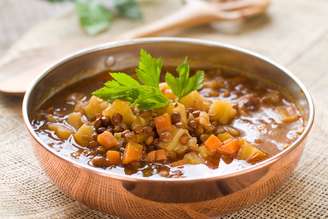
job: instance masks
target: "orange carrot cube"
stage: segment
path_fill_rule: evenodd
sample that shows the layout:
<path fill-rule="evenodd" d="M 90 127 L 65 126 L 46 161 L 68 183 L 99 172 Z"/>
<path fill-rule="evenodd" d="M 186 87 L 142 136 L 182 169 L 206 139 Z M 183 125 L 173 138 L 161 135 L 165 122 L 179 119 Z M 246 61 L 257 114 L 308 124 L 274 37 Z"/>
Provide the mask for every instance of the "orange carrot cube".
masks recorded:
<path fill-rule="evenodd" d="M 238 139 L 230 139 L 226 141 L 218 148 L 219 153 L 223 155 L 229 156 L 233 156 L 236 155 L 239 150 L 241 146 L 241 141 Z"/>
<path fill-rule="evenodd" d="M 111 163 L 109 164 L 120 164 L 121 162 L 121 153 L 117 151 L 107 151 L 106 156 L 107 160 Z"/>
<path fill-rule="evenodd" d="M 167 113 L 166 113 L 162 115 L 157 117 L 154 119 L 155 123 L 156 129 L 159 134 L 166 131 L 171 131 L 172 129 L 172 125 L 170 115 Z"/>
<path fill-rule="evenodd" d="M 119 145 L 119 143 L 116 138 L 112 135 L 112 133 L 108 131 L 104 131 L 104 132 L 98 135 L 97 138 L 97 142 L 101 145 L 105 147 L 107 149 L 109 149 L 115 147 Z"/>
<path fill-rule="evenodd" d="M 140 161 L 142 157 L 143 147 L 143 146 L 137 143 L 133 142 L 129 142 L 126 147 L 124 151 L 123 158 L 123 164 L 128 164 L 135 161 Z"/>
<path fill-rule="evenodd" d="M 214 135 L 211 135 L 204 143 L 204 144 L 207 149 L 208 150 L 212 153 L 216 152 L 218 149 L 222 144 L 222 143 L 219 138 Z"/>

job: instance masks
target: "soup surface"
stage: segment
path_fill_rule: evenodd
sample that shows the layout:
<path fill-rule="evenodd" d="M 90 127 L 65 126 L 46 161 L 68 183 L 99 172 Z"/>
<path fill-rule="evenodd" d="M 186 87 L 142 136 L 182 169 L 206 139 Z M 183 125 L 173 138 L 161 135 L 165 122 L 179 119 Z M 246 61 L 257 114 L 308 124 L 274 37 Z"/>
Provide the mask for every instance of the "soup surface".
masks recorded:
<path fill-rule="evenodd" d="M 102 168 L 109 172 L 113 172 L 144 177 L 199 177 L 230 172 L 253 165 L 274 155 L 288 147 L 303 132 L 303 119 L 295 104 L 274 87 L 222 69 L 211 69 L 205 71 L 205 77 L 200 89 L 196 89 L 179 98 L 172 90 L 168 84 L 163 82 L 159 84 L 160 91 L 167 100 L 166 106 L 147 109 L 141 107 L 125 97 L 109 101 L 95 96 L 94 90 L 99 89 L 104 83 L 112 78 L 107 72 L 79 82 L 61 91 L 49 100 L 34 114 L 32 124 L 37 134 L 42 140 L 59 153 L 70 158 L 97 168 Z M 134 70 L 128 69 L 125 71 L 134 74 Z"/>

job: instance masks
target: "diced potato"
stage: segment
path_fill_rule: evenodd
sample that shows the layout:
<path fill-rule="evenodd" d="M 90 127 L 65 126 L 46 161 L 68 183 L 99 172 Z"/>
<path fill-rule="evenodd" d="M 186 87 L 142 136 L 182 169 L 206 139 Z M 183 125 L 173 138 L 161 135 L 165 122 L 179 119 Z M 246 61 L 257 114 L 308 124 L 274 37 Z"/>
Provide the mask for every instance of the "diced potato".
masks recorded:
<path fill-rule="evenodd" d="M 209 114 L 212 120 L 218 121 L 219 123 L 224 124 L 228 124 L 236 115 L 236 111 L 233 107 L 232 104 L 226 101 L 220 100 L 215 100 L 211 105 L 209 110 Z"/>
<path fill-rule="evenodd" d="M 223 155 L 230 156 L 235 156 L 238 152 L 241 146 L 241 142 L 242 143 L 239 139 L 232 139 L 225 141 L 218 149 L 219 153 Z"/>
<path fill-rule="evenodd" d="M 207 140 L 204 143 L 205 146 L 207 150 L 211 152 L 212 153 L 213 153 L 217 152 L 218 148 L 222 145 L 222 143 L 219 138 L 214 135 L 210 135 L 212 136 L 209 136 Z"/>
<path fill-rule="evenodd" d="M 198 119 L 199 117 L 199 122 L 203 127 L 207 128 L 211 125 L 208 113 L 207 113 L 203 111 L 201 111 L 199 116 Z"/>
<path fill-rule="evenodd" d="M 63 124 L 59 123 L 49 123 L 48 126 L 49 129 L 55 132 L 56 135 L 61 139 L 67 139 L 69 138 L 72 133 L 73 135 L 73 131 L 72 129 L 68 127 Z"/>
<path fill-rule="evenodd" d="M 145 119 L 139 116 L 132 122 L 131 127 L 132 131 L 133 130 L 137 127 L 141 127 L 147 125 L 147 123 Z"/>
<path fill-rule="evenodd" d="M 208 157 L 213 155 L 213 153 L 208 150 L 205 146 L 200 146 L 199 148 L 199 152 L 200 156 L 201 156 L 205 159 Z"/>
<path fill-rule="evenodd" d="M 82 114 L 79 112 L 73 112 L 69 114 L 67 118 L 67 122 L 73 127 L 76 129 L 80 128 L 83 124 L 82 118 Z"/>
<path fill-rule="evenodd" d="M 238 156 L 237 158 L 241 160 L 245 160 L 250 163 L 255 163 L 262 160 L 266 159 L 268 156 L 266 153 L 257 148 L 253 145 L 245 141 L 242 144 L 238 154 Z"/>
<path fill-rule="evenodd" d="M 182 124 L 184 125 L 182 126 L 186 126 L 187 124 L 187 118 L 186 109 L 184 105 L 180 103 L 177 103 L 177 106 L 174 107 L 172 111 L 172 112 L 176 112 L 180 114 Z"/>
<path fill-rule="evenodd" d="M 128 164 L 135 161 L 140 161 L 142 157 L 143 146 L 137 143 L 133 142 L 129 142 L 126 147 L 124 151 L 123 158 L 123 164 Z"/>
<path fill-rule="evenodd" d="M 170 115 L 167 113 L 164 114 L 155 118 L 154 120 L 156 128 L 158 134 L 162 133 L 166 131 L 171 131 L 173 127 L 171 121 Z"/>
<path fill-rule="evenodd" d="M 233 137 L 230 133 L 226 132 L 222 133 L 221 133 L 216 136 L 222 141 L 222 142 L 228 140 L 228 139 L 232 139 Z"/>
<path fill-rule="evenodd" d="M 185 163 L 192 164 L 197 164 L 204 163 L 204 160 L 199 157 L 195 152 L 192 152 L 188 153 L 184 155 L 184 160 L 187 162 Z"/>
<path fill-rule="evenodd" d="M 86 115 L 89 119 L 94 119 L 97 115 L 101 114 L 104 109 L 108 106 L 108 103 L 99 98 L 95 96 L 92 96 L 89 101 L 87 105 L 84 107 L 84 111 Z"/>
<path fill-rule="evenodd" d="M 112 135 L 112 133 L 108 131 L 104 131 L 104 132 L 98 135 L 97 138 L 97 142 L 101 145 L 105 147 L 107 149 L 109 149 L 115 147 L 119 145 L 119 143 L 116 138 Z"/>
<path fill-rule="evenodd" d="M 119 100 L 115 100 L 112 104 L 105 109 L 102 114 L 107 117 L 112 118 L 113 115 L 117 113 L 121 114 L 123 118 L 123 122 L 128 125 L 131 125 L 132 123 L 136 118 L 136 117 L 132 111 L 132 110 L 128 102 L 127 101 Z"/>
<path fill-rule="evenodd" d="M 181 154 L 185 152 L 189 147 L 186 143 L 186 145 L 180 143 L 180 139 L 182 135 L 187 134 L 189 137 L 188 131 L 185 129 L 179 128 L 181 129 L 175 129 L 171 132 L 173 137 L 171 141 L 167 143 L 166 142 L 162 142 L 160 143 L 160 147 L 166 150 L 169 154 L 170 157 L 171 155 L 171 153 L 175 154 Z"/>
<path fill-rule="evenodd" d="M 121 163 L 121 153 L 117 151 L 108 151 L 106 152 L 106 156 L 107 160 L 111 163 L 109 164 L 112 164 L 116 165 Z"/>
<path fill-rule="evenodd" d="M 89 142 L 93 140 L 94 129 L 93 126 L 85 124 L 83 124 L 77 131 L 74 135 L 74 138 L 77 143 L 83 146 L 88 146 Z"/>
<path fill-rule="evenodd" d="M 174 100 L 176 99 L 176 96 L 169 87 L 166 82 L 162 82 L 161 84 L 160 82 L 159 88 L 160 86 L 160 90 L 164 95 L 165 96 L 169 99 Z"/>
<path fill-rule="evenodd" d="M 190 108 L 197 109 L 203 111 L 208 111 L 209 105 L 207 101 L 196 91 L 194 91 L 185 96 L 180 99 L 180 103 L 182 103 L 186 108 Z"/>

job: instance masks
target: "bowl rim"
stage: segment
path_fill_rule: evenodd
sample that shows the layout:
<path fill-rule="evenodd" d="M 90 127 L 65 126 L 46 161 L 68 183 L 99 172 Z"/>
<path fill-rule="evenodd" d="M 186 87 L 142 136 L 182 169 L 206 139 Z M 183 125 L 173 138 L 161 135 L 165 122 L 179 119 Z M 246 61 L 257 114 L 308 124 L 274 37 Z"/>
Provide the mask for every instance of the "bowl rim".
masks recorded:
<path fill-rule="evenodd" d="M 303 142 L 310 131 L 313 125 L 315 113 L 314 104 L 311 96 L 304 84 L 289 71 L 286 68 L 264 56 L 252 51 L 228 44 L 215 41 L 199 39 L 172 37 L 152 37 L 150 38 L 144 38 L 125 40 L 114 41 L 94 46 L 80 50 L 63 58 L 39 75 L 30 83 L 26 92 L 25 93 L 22 106 L 22 112 L 25 125 L 33 139 L 50 153 L 80 169 L 114 179 L 133 182 L 137 181 L 158 182 L 193 182 L 205 180 L 217 180 L 229 178 L 241 175 L 263 168 L 272 164 L 279 160 L 293 150 Z M 156 178 L 149 178 L 140 176 L 126 175 L 114 172 L 107 171 L 101 168 L 96 168 L 89 165 L 81 163 L 66 156 L 60 154 L 52 149 L 38 137 L 36 133 L 33 129 L 28 117 L 28 105 L 31 98 L 31 94 L 35 86 L 45 78 L 47 74 L 63 64 L 64 63 L 80 57 L 90 53 L 113 48 L 131 45 L 135 45 L 149 43 L 161 43 L 164 42 L 168 42 L 194 44 L 194 45 L 219 47 L 239 52 L 245 55 L 252 56 L 277 68 L 291 79 L 300 89 L 300 90 L 304 95 L 308 104 L 309 115 L 307 123 L 302 134 L 288 147 L 270 158 L 251 166 L 227 173 L 216 175 L 182 178 L 166 178 L 162 177 Z"/>

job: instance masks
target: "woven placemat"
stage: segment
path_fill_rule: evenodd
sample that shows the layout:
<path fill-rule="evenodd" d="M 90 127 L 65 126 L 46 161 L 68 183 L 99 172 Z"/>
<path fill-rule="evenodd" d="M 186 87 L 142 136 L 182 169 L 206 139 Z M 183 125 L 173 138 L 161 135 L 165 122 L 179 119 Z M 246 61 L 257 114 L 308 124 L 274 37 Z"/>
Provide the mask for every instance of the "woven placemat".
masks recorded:
<path fill-rule="evenodd" d="M 295 173 L 287 183 L 278 191 L 256 205 L 224 217 L 225 218 L 246 218 L 328 218 L 328 142 L 327 137 L 328 114 L 325 110 L 328 106 L 328 95 L 321 95 L 328 93 L 327 61 L 328 53 L 328 28 L 326 12 L 328 11 L 328 2 L 324 0 L 318 1 L 297 0 L 293 1 L 278 1 L 273 3 L 269 17 L 251 21 L 248 28 L 223 34 L 219 32 L 224 26 L 219 26 L 214 30 L 208 27 L 197 28 L 180 35 L 219 40 L 254 49 L 260 52 L 273 57 L 280 62 L 286 65 L 301 78 L 310 89 L 317 107 L 317 120 L 304 152 L 302 159 Z M 83 206 L 69 198 L 55 187 L 41 169 L 35 157 L 25 128 L 21 116 L 20 108 L 22 99 L 0 95 L 0 218 L 115 218 Z M 69 6 L 50 6 L 43 1 L 37 0 L 24 1 L 20 0 L 0 0 L 0 55 L 32 25 L 37 23 L 57 14 Z"/>

